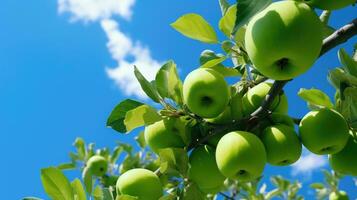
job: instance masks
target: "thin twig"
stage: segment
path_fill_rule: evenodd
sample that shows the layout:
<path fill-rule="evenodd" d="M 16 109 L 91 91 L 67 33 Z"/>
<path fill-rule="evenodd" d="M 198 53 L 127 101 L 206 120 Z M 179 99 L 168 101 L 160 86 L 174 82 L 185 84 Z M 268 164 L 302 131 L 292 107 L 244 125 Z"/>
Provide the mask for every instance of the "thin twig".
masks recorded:
<path fill-rule="evenodd" d="M 222 192 L 219 192 L 219 194 L 227 199 L 231 200 L 235 200 L 235 199 Z"/>

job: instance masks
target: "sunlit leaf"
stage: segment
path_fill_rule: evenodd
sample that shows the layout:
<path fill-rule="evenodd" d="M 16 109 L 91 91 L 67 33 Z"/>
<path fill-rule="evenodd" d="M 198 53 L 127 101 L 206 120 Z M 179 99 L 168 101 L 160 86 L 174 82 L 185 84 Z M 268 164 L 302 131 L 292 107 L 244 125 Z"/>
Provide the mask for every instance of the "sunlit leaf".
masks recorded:
<path fill-rule="evenodd" d="M 357 61 L 353 60 L 353 58 L 349 56 L 345 50 L 344 49 L 340 49 L 338 52 L 338 55 L 340 62 L 343 66 L 346 71 L 353 76 L 357 77 Z"/>
<path fill-rule="evenodd" d="M 311 105 L 316 106 L 320 106 L 330 108 L 334 107 L 329 97 L 325 93 L 320 90 L 312 88 L 313 89 L 307 89 L 301 88 L 298 93 L 298 96 L 305 100 L 305 101 Z"/>
<path fill-rule="evenodd" d="M 138 69 L 135 65 L 134 67 L 134 72 L 135 76 L 139 82 L 142 89 L 146 94 L 149 97 L 154 101 L 158 103 L 160 103 L 161 99 L 157 90 L 153 83 L 149 82 Z"/>
<path fill-rule="evenodd" d="M 134 129 L 145 125 L 149 125 L 160 120 L 161 120 L 161 116 L 159 115 L 155 109 L 148 105 L 141 105 L 127 112 L 125 116 L 124 122 L 126 129 L 127 133 Z"/>
<path fill-rule="evenodd" d="M 171 25 L 173 28 L 182 34 L 192 39 L 198 40 L 202 42 L 209 43 L 213 44 L 218 43 L 218 40 L 215 32 L 211 25 L 201 16 L 197 14 L 191 13 L 182 16 L 173 23 Z"/>
<path fill-rule="evenodd" d="M 75 179 L 75 180 L 71 182 L 71 185 L 74 193 L 75 199 L 76 200 L 84 200 L 88 199 L 86 197 L 85 191 L 81 182 L 79 179 Z"/>
<path fill-rule="evenodd" d="M 74 200 L 74 196 L 73 191 L 71 185 L 69 181 L 62 172 L 62 171 L 56 168 L 52 167 L 48 168 L 46 168 L 41 170 L 41 178 L 43 186 L 48 196 L 55 200 Z"/>

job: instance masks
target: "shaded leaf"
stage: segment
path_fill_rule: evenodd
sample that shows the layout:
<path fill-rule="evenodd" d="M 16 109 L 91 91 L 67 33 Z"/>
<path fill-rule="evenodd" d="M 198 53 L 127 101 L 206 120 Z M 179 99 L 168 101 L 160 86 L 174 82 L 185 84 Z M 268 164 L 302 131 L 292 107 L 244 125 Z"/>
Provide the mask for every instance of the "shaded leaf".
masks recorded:
<path fill-rule="evenodd" d="M 104 200 L 103 195 L 103 193 L 102 188 L 98 185 L 97 185 L 94 190 L 92 195 L 94 199 L 95 200 Z"/>
<path fill-rule="evenodd" d="M 42 199 L 35 197 L 25 197 L 21 200 L 42 200 Z"/>
<path fill-rule="evenodd" d="M 250 19 L 256 14 L 268 6 L 272 1 L 270 0 L 241 0 L 237 1 L 237 8 L 238 12 L 236 12 L 236 19 L 233 31 L 232 30 L 232 35 L 236 35 L 234 34 L 244 25 L 249 22 Z"/>
<path fill-rule="evenodd" d="M 224 16 L 230 6 L 227 0 L 219 0 L 219 4 L 221 9 L 222 16 Z"/>
<path fill-rule="evenodd" d="M 183 196 L 183 200 L 203 200 L 205 199 L 205 195 L 199 190 L 198 186 L 194 183 L 189 183 L 184 189 Z"/>
<path fill-rule="evenodd" d="M 144 131 L 142 131 L 137 135 L 139 136 L 135 137 L 135 139 L 141 148 L 145 148 L 146 144 L 145 138 Z"/>
<path fill-rule="evenodd" d="M 320 189 L 318 190 L 325 188 L 325 185 L 321 183 L 313 183 L 309 185 L 311 186 L 310 187 L 314 189 Z"/>
<path fill-rule="evenodd" d="M 76 167 L 75 163 L 71 163 L 73 162 L 69 163 L 63 163 L 58 165 L 57 168 L 61 170 L 69 170 L 76 169 Z"/>
<path fill-rule="evenodd" d="M 209 50 L 206 50 L 201 53 L 200 60 L 201 68 L 207 68 L 212 69 L 218 72 L 224 76 L 236 76 L 240 75 L 239 71 L 233 68 L 225 67 L 224 65 L 220 64 L 227 59 L 227 57 L 219 54 L 215 54 L 213 51 Z"/>
<path fill-rule="evenodd" d="M 48 196 L 55 200 L 74 200 L 73 196 L 73 191 L 69 181 L 65 176 L 62 171 L 56 168 L 52 167 L 48 168 L 46 168 L 41 170 L 41 178 L 43 186 Z"/>
<path fill-rule="evenodd" d="M 188 166 L 188 158 L 186 150 L 179 148 L 165 148 L 159 150 L 160 164 L 160 172 L 166 174 L 164 173 L 180 174 L 184 176 L 184 178 L 187 174 Z"/>
<path fill-rule="evenodd" d="M 169 98 L 173 100 L 180 105 L 182 105 L 182 82 L 179 77 L 177 71 L 176 64 L 171 60 L 170 60 L 161 67 L 157 74 L 155 79 L 157 88 L 160 95 L 165 98 Z"/>
<path fill-rule="evenodd" d="M 91 195 L 93 188 L 93 176 L 91 172 L 88 168 L 84 168 L 83 172 L 82 173 L 82 178 L 84 182 L 85 189 L 89 195 L 90 193 Z"/>
<path fill-rule="evenodd" d="M 171 25 L 173 28 L 182 34 L 192 39 L 198 40 L 202 42 L 213 44 L 218 43 L 218 40 L 215 32 L 211 25 L 201 16 L 197 14 L 191 13 L 182 16 L 173 23 Z"/>
<path fill-rule="evenodd" d="M 357 77 L 357 61 L 353 60 L 353 58 L 349 56 L 345 50 L 344 49 L 340 49 L 338 52 L 338 55 L 340 62 L 343 66 L 346 71 L 351 75 L 355 77 Z"/>
<path fill-rule="evenodd" d="M 312 88 L 313 89 L 307 89 L 301 88 L 298 93 L 299 98 L 300 97 L 311 105 L 316 106 L 321 106 L 329 108 L 332 108 L 333 106 L 333 105 L 329 97 L 325 93 L 320 90 Z"/>
<path fill-rule="evenodd" d="M 134 129 L 145 125 L 149 125 L 160 120 L 161 120 L 161 116 L 159 115 L 155 109 L 150 106 L 145 104 L 137 107 L 127 112 L 125 116 L 124 122 L 126 129 L 127 133 Z"/>
<path fill-rule="evenodd" d="M 110 157 L 110 163 L 114 164 L 114 162 L 115 164 L 120 155 L 123 151 L 123 147 L 122 146 L 118 146 L 114 148 L 113 152 Z"/>
<path fill-rule="evenodd" d="M 107 126 L 108 126 L 117 131 L 121 133 L 123 133 L 127 132 L 126 127 L 124 123 L 124 121 L 127 112 L 140 106 L 144 104 L 130 99 L 126 99 L 118 104 L 111 113 L 107 121 Z"/>
<path fill-rule="evenodd" d="M 149 97 L 154 101 L 158 103 L 162 102 L 161 101 L 161 99 L 157 90 L 153 83 L 154 82 L 149 82 L 141 73 L 135 65 L 134 68 L 134 72 L 135 76 L 139 82 L 143 91 L 145 92 L 148 97 Z"/>

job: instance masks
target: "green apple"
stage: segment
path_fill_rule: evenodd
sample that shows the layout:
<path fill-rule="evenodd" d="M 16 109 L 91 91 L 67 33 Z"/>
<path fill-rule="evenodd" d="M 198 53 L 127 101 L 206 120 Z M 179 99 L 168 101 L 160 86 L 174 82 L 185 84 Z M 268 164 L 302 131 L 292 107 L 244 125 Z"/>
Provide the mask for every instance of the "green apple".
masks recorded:
<path fill-rule="evenodd" d="M 325 10 L 335 10 L 343 8 L 354 3 L 356 3 L 356 0 L 305 0 L 306 3 L 314 7 Z"/>
<path fill-rule="evenodd" d="M 91 157 L 87 160 L 86 167 L 90 170 L 92 174 L 99 177 L 105 175 L 106 171 L 107 173 L 108 166 L 108 162 L 104 157 L 97 155 L 95 155 Z"/>
<path fill-rule="evenodd" d="M 323 108 L 322 109 L 310 112 L 304 116 L 300 123 L 299 127 L 299 131 L 302 143 L 308 150 L 316 154 L 322 155 L 329 154 L 334 154 L 342 150 L 346 144 L 348 140 L 349 136 L 349 131 L 347 123 L 341 114 L 331 109 Z"/>
<path fill-rule="evenodd" d="M 357 144 L 354 140 L 352 136 L 351 135 L 346 145 L 343 149 L 343 150 L 335 154 L 330 155 L 329 158 L 329 162 L 332 169 L 338 172 L 348 175 L 357 176 L 357 161 L 356 157 L 357 153 Z"/>
<path fill-rule="evenodd" d="M 243 104 L 243 112 L 245 116 L 249 115 L 250 114 L 256 110 L 262 103 L 269 91 L 272 85 L 271 83 L 264 82 L 257 85 L 252 88 L 244 95 L 242 100 Z M 270 110 L 274 112 L 281 113 L 287 113 L 288 109 L 288 103 L 285 94 L 279 94 L 274 100 L 270 107 Z"/>
<path fill-rule="evenodd" d="M 153 172 L 146 169 L 136 168 L 137 169 L 132 169 L 126 172 L 119 177 L 116 184 L 117 191 L 118 191 L 122 194 L 133 196 L 138 198 L 138 200 L 158 200 L 163 194 L 162 185 L 158 176 Z"/>
<path fill-rule="evenodd" d="M 294 1 L 279 1 L 273 3 L 252 18 L 248 24 L 245 36 L 246 49 L 249 56 L 256 69 L 265 76 L 275 80 L 289 80 L 307 71 L 313 64 L 318 57 L 322 46 L 323 32 L 323 27 L 321 22 L 313 10 L 305 3 Z"/>
<path fill-rule="evenodd" d="M 199 68 L 189 73 L 184 82 L 183 87 L 183 98 L 185 103 L 190 110 L 194 113 L 204 118 L 212 118 L 216 117 L 224 111 L 229 102 L 230 94 L 229 88 L 223 76 L 219 73 L 213 70 L 209 69 Z"/>
<path fill-rule="evenodd" d="M 181 137 L 181 136 L 186 129 L 184 127 L 184 122 L 179 119 L 175 118 L 164 118 L 164 119 L 154 123 L 145 127 L 145 133 L 144 131 L 145 140 L 149 147 L 156 153 L 158 153 L 159 149 L 166 148 L 174 147 L 177 148 L 181 148 L 185 146 L 185 144 Z"/>
<path fill-rule="evenodd" d="M 189 157 L 190 168 L 189 169 L 189 178 L 195 182 L 199 186 L 200 190 L 206 193 L 215 193 L 219 192 L 219 190 L 223 185 L 223 183 L 226 178 L 222 175 L 217 166 L 215 155 L 215 149 L 214 149 L 207 145 L 203 145 L 205 146 L 200 146 L 193 150 Z"/>
<path fill-rule="evenodd" d="M 337 191 L 339 192 L 334 192 L 330 193 L 329 198 L 329 200 L 349 200 L 349 198 L 346 192 L 344 191 Z"/>
<path fill-rule="evenodd" d="M 229 178 L 236 179 L 242 181 L 251 181 L 259 177 L 262 173 L 264 169 L 266 162 L 266 152 L 263 144 L 258 137 L 251 133 L 242 131 L 235 131 L 225 134 L 220 140 L 217 145 L 216 152 L 216 159 L 217 165 L 219 169 L 223 175 Z"/>
<path fill-rule="evenodd" d="M 267 155 L 267 160 L 269 164 L 278 166 L 282 166 L 289 165 L 297 161 L 301 155 L 302 150 L 302 146 L 300 142 L 298 137 L 293 128 L 285 125 L 276 125 L 274 126 L 270 126 L 265 129 L 260 137 L 265 147 Z"/>

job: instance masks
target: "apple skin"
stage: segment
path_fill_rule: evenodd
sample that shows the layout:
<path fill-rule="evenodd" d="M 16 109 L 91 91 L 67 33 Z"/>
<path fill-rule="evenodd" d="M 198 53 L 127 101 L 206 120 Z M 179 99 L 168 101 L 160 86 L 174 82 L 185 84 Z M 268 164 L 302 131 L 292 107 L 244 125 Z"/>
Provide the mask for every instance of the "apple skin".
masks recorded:
<path fill-rule="evenodd" d="M 107 172 L 108 166 L 108 162 L 104 157 L 97 155 L 95 155 L 91 157 L 87 160 L 86 167 L 90 170 L 92 174 L 99 177 L 103 176 Z"/>
<path fill-rule="evenodd" d="M 272 165 L 279 166 L 284 166 L 289 165 L 296 162 L 300 158 L 302 150 L 302 145 L 299 140 L 298 136 L 295 132 L 293 128 L 285 125 L 277 125 L 271 126 L 265 129 L 260 137 L 265 147 L 267 155 L 267 162 Z"/>
<path fill-rule="evenodd" d="M 228 85 L 221 74 L 213 70 L 209 69 L 199 68 L 189 73 L 186 78 L 183 85 L 183 96 L 184 102 L 191 111 L 197 115 L 206 118 L 215 118 L 224 111 L 229 102 L 230 94 Z"/>
<path fill-rule="evenodd" d="M 306 3 L 313 7 L 315 7 L 324 10 L 335 10 L 343 8 L 348 6 L 354 3 L 356 3 L 356 0 L 309 0 L 305 0 Z"/>
<path fill-rule="evenodd" d="M 329 198 L 329 200 L 349 200 L 349 198 L 346 192 L 344 191 L 337 191 L 339 192 L 334 192 L 330 193 Z"/>
<path fill-rule="evenodd" d="M 249 115 L 250 114 L 256 110 L 262 103 L 269 91 L 272 85 L 271 83 L 264 82 L 255 86 L 249 90 L 248 91 L 243 97 L 242 101 L 243 105 L 243 112 L 245 116 Z M 274 112 L 286 114 L 288 110 L 288 103 L 285 94 L 283 94 L 276 97 L 270 107 L 270 110 Z"/>
<path fill-rule="evenodd" d="M 258 137 L 251 133 L 242 131 L 236 131 L 225 134 L 220 140 L 217 145 L 216 152 L 216 159 L 217 165 L 219 169 L 223 175 L 229 178 L 236 179 L 240 181 L 251 181 L 259 177 L 262 173 L 264 169 L 266 162 L 266 153 L 265 148 L 263 144 Z"/>
<path fill-rule="evenodd" d="M 357 153 L 357 143 L 355 143 L 352 136 L 351 135 L 345 147 L 339 152 L 335 154 L 329 155 L 329 162 L 332 169 L 343 174 L 355 176 L 357 176 L 357 161 L 356 157 Z"/>
<path fill-rule="evenodd" d="M 322 155 L 329 154 L 334 154 L 342 150 L 346 144 L 348 140 L 349 136 L 349 131 L 347 123 L 341 114 L 331 109 L 323 108 L 316 111 L 311 111 L 304 116 L 300 123 L 299 128 L 300 137 L 303 145 L 310 151 L 316 154 Z"/>
<path fill-rule="evenodd" d="M 180 131 L 183 131 L 181 125 L 178 123 L 183 123 L 180 119 L 170 118 L 164 118 L 164 119 L 145 127 L 145 133 L 144 131 L 145 140 L 148 145 L 155 153 L 159 153 L 159 149 L 166 148 L 172 148 L 170 147 L 180 148 L 185 147 L 185 144 L 180 135 Z"/>
<path fill-rule="evenodd" d="M 189 178 L 195 182 L 203 193 L 215 193 L 219 192 L 219 190 L 223 185 L 225 178 L 218 169 L 215 157 L 215 149 L 207 145 L 197 147 L 193 150 L 189 157 L 190 168 L 189 169 Z"/>
<path fill-rule="evenodd" d="M 245 44 L 247 52 L 252 62 L 257 70 L 264 75 L 275 80 L 289 80 L 307 71 L 313 64 L 318 57 L 322 46 L 323 32 L 323 27 L 321 22 L 316 14 L 307 4 L 294 1 L 279 1 L 273 3 L 252 18 L 248 24 L 245 36 Z"/>
<path fill-rule="evenodd" d="M 118 179 L 116 185 L 117 190 L 122 194 L 138 197 L 138 200 L 156 200 L 160 198 L 163 194 L 162 185 L 158 176 L 153 172 L 146 169 L 136 168 L 137 169 L 132 169 L 122 174 Z"/>

